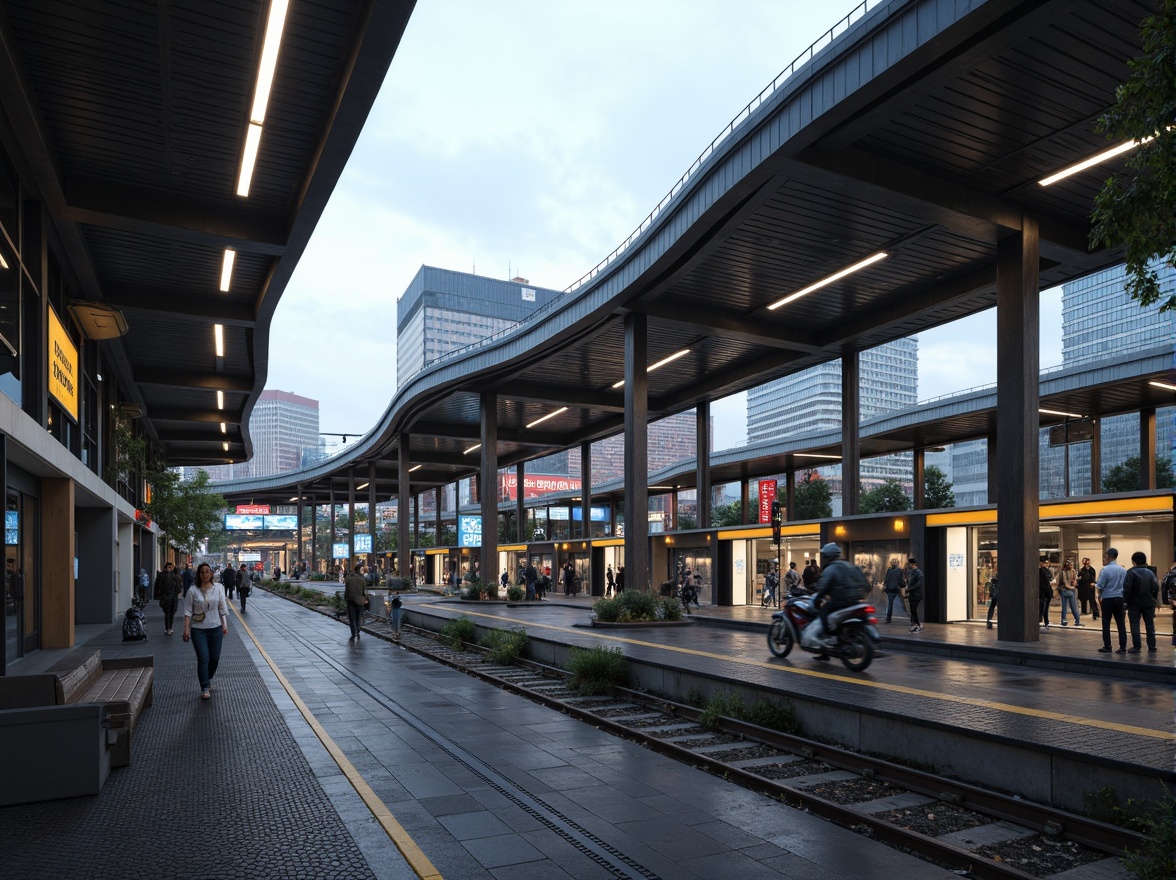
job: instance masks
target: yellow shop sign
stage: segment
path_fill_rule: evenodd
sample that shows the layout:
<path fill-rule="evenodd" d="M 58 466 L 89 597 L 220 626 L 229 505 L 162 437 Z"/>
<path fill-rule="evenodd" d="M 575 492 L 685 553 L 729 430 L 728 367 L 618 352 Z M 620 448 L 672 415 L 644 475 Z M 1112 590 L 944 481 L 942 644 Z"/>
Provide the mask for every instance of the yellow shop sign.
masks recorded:
<path fill-rule="evenodd" d="M 48 392 L 76 422 L 79 416 L 78 392 L 79 376 L 78 350 L 70 339 L 66 329 L 52 308 L 48 308 Z"/>

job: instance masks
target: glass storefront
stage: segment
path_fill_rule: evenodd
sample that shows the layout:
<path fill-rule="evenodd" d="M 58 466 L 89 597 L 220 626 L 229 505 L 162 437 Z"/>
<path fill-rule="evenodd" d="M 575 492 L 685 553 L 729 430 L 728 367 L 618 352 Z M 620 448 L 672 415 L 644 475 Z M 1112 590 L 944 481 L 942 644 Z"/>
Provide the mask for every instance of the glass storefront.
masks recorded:
<path fill-rule="evenodd" d="M 872 587 L 864 600 L 884 611 L 887 605 L 887 599 L 884 589 L 884 578 L 892 560 L 897 561 L 900 567 L 905 567 L 910 554 L 910 541 L 902 539 L 888 539 L 887 540 L 857 541 L 851 543 L 849 559 L 862 570 Z M 900 609 L 896 603 L 896 612 Z M 902 616 L 907 616 L 905 611 Z"/>
<path fill-rule="evenodd" d="M 1162 575 L 1173 561 L 1167 557 L 1171 552 L 1173 537 L 1173 518 L 1167 515 L 1151 516 L 1116 515 L 1104 518 L 1045 521 L 1040 525 L 1039 558 L 1048 561 L 1054 582 L 1063 564 L 1068 561 L 1076 571 L 1084 558 L 1089 558 L 1096 572 L 1102 569 L 1104 551 L 1112 546 L 1118 550 L 1120 564 L 1129 567 L 1132 553 L 1143 552 L 1151 565 Z M 988 524 L 967 528 L 967 545 L 971 564 L 968 568 L 967 592 L 967 618 L 984 620 L 987 616 L 992 578 L 998 575 L 997 525 Z M 1054 610 L 1060 603 L 1055 597 Z"/>
<path fill-rule="evenodd" d="M 816 533 L 810 535 L 784 536 L 778 551 L 769 537 L 733 541 L 732 601 L 734 605 L 761 605 L 764 580 L 773 563 L 779 561 L 782 575 L 787 571 L 791 562 L 795 562 L 798 571 L 803 570 L 808 560 L 818 556 L 820 544 L 820 536 Z"/>

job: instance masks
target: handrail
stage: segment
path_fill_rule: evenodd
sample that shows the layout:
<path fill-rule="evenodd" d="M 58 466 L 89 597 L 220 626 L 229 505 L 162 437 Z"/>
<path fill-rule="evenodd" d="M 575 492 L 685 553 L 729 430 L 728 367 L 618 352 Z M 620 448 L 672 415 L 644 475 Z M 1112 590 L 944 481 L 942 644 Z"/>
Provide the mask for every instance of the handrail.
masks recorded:
<path fill-rule="evenodd" d="M 596 277 L 623 254 L 629 247 L 649 229 L 660 215 L 683 190 L 691 179 L 714 153 L 717 147 L 776 92 L 796 71 L 873 9 L 888 0 L 863 0 L 859 4 L 798 56 L 748 103 L 708 145 L 650 213 L 622 243 L 590 270 L 546 303 L 518 322 L 462 347 L 447 352 L 405 377 L 398 377 L 398 385 L 402 386 L 427 368 L 489 345 L 511 334 L 521 326 L 536 320 L 570 298 L 571 294 Z"/>

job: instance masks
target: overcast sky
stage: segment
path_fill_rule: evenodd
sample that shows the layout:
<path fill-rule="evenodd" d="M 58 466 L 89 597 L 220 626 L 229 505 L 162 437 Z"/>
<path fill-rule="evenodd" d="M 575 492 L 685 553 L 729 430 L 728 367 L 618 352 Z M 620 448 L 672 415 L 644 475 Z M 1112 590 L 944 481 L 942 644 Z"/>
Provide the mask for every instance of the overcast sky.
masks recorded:
<path fill-rule="evenodd" d="M 774 77 L 854 7 L 850 2 L 638 0 L 567 3 L 466 0 L 424 0 L 418 3 L 359 142 L 277 310 L 272 326 L 268 386 L 319 400 L 321 432 L 360 434 L 374 426 L 395 391 L 395 302 L 423 264 L 504 279 L 520 274 L 535 285 L 562 290 L 609 253 L 639 224 L 715 136 Z M 920 336 L 920 400 L 995 381 L 995 317 L 991 311 Z M 746 412 L 743 394 L 714 405 L 716 450 L 744 443 Z M 1060 362 L 1060 293 L 1042 295 L 1042 366 Z"/>

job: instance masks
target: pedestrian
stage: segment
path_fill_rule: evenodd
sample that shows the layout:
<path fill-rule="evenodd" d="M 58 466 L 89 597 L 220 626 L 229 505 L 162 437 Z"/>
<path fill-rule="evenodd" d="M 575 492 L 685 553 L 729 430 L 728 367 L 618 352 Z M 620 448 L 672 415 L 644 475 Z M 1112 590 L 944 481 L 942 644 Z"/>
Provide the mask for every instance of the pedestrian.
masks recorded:
<path fill-rule="evenodd" d="M 1074 570 L 1071 562 L 1066 560 L 1058 576 L 1058 586 L 1061 603 L 1061 623 L 1063 627 L 1067 626 L 1067 608 L 1069 608 L 1074 618 L 1074 625 L 1079 628 L 1084 626 L 1079 616 L 1076 590 L 1077 584 L 1077 575 Z"/>
<path fill-rule="evenodd" d="M 234 591 L 237 581 L 237 575 L 236 571 L 231 565 L 227 565 L 223 570 L 220 577 L 221 583 L 224 588 L 227 599 L 231 601 L 234 597 Z"/>
<path fill-rule="evenodd" d="M 181 574 L 181 582 L 185 596 L 194 582 L 194 577 L 190 563 L 186 563 L 184 569 Z"/>
<path fill-rule="evenodd" d="M 524 570 L 525 598 L 528 602 L 536 599 L 536 582 L 538 578 L 538 573 L 532 561 L 528 561 Z"/>
<path fill-rule="evenodd" d="M 616 574 L 616 589 L 617 593 L 623 592 L 625 588 L 624 573 L 624 566 L 618 566 Z"/>
<path fill-rule="evenodd" d="M 1119 647 L 1116 653 L 1126 653 L 1126 638 L 1124 592 L 1125 570 L 1117 561 L 1118 552 L 1116 548 L 1108 548 L 1104 555 L 1104 565 L 1098 577 L 1096 585 L 1102 618 L 1103 646 L 1097 650 L 1101 653 L 1108 653 L 1112 652 L 1110 627 L 1113 618 L 1118 632 Z"/>
<path fill-rule="evenodd" d="M 148 600 L 148 589 L 151 585 L 150 577 L 145 568 L 141 568 L 137 581 L 137 590 L 139 597 L 139 604 L 145 606 Z"/>
<path fill-rule="evenodd" d="M 501 587 L 505 591 L 509 585 L 509 577 L 508 573 L 504 570 L 501 575 L 500 579 Z"/>
<path fill-rule="evenodd" d="M 1039 621 L 1047 630 L 1050 626 L 1049 617 L 1049 610 L 1053 597 L 1053 579 L 1047 559 L 1041 559 L 1039 567 Z"/>
<path fill-rule="evenodd" d="M 804 587 L 807 592 L 812 593 L 814 586 L 819 579 L 819 569 L 817 568 L 815 560 L 811 559 L 806 562 L 805 570 L 802 573 L 802 582 Z"/>
<path fill-rule="evenodd" d="M 779 576 L 776 570 L 776 562 L 773 561 L 769 570 L 765 576 L 764 583 L 762 601 L 762 606 L 777 605 L 777 590 L 779 583 Z"/>
<path fill-rule="evenodd" d="M 905 615 L 907 611 L 901 594 L 903 588 L 907 586 L 907 581 L 897 558 L 892 558 L 884 578 L 884 590 L 887 596 L 886 624 L 891 624 L 894 605 L 897 601 Z"/>
<path fill-rule="evenodd" d="M 1155 614 L 1160 591 L 1157 577 L 1146 564 L 1146 554 L 1138 551 L 1132 554 L 1133 567 L 1127 571 L 1124 581 L 1124 602 L 1129 620 L 1132 643 L 1128 653 L 1141 653 L 1140 623 L 1141 617 L 1145 627 L 1148 652 L 1154 654 L 1157 650 L 1155 626 Z"/>
<path fill-rule="evenodd" d="M 202 699 L 209 700 L 211 695 L 211 682 L 218 668 L 223 639 L 228 630 L 227 604 L 222 587 L 214 582 L 211 567 L 205 562 L 198 566 L 192 585 L 185 593 L 185 621 L 183 640 L 193 644 L 197 658 L 197 670 Z"/>
<path fill-rule="evenodd" d="M 800 574 L 797 570 L 795 561 L 790 561 L 788 570 L 784 576 L 783 582 L 786 594 L 791 595 L 798 587 L 801 583 L 801 578 Z"/>
<path fill-rule="evenodd" d="M 545 600 L 546 596 L 550 589 L 551 581 L 549 568 L 539 573 L 535 584 L 537 597 L 541 601 Z"/>
<path fill-rule="evenodd" d="M 173 563 L 169 561 L 165 565 L 164 570 L 158 574 L 154 584 L 153 591 L 159 602 L 164 615 L 165 629 L 165 634 L 171 635 L 174 630 L 174 618 L 178 605 L 178 600 L 182 590 L 180 578 L 175 571 Z"/>
<path fill-rule="evenodd" d="M 909 603 L 909 610 L 911 625 L 910 632 L 915 633 L 924 631 L 918 615 L 918 607 L 924 598 L 925 588 L 925 580 L 923 572 L 919 569 L 916 557 L 909 557 L 908 562 L 907 587 L 907 599 Z"/>
<path fill-rule="evenodd" d="M 1166 591 L 1166 596 L 1165 603 L 1172 609 L 1173 615 L 1173 631 L 1172 640 L 1173 646 L 1176 646 L 1176 560 L 1174 560 L 1171 569 L 1165 577 L 1164 583 L 1164 587 Z"/>
<path fill-rule="evenodd" d="M 611 563 L 606 568 L 606 588 L 605 595 L 610 598 L 615 595 L 615 577 Z"/>
<path fill-rule="evenodd" d="M 1090 563 L 1090 558 L 1082 558 L 1082 564 L 1077 573 L 1077 590 L 1082 614 L 1088 614 L 1088 602 L 1091 616 L 1094 620 L 1098 620 L 1100 615 L 1095 593 L 1095 583 L 1097 579 L 1097 573 Z"/>
<path fill-rule="evenodd" d="M 392 632 L 395 638 L 399 639 L 401 632 L 401 623 L 403 611 L 403 603 L 401 598 L 400 591 L 396 591 L 393 595 L 390 605 L 391 611 L 391 624 Z"/>
<path fill-rule="evenodd" d="M 569 596 L 575 595 L 575 572 L 572 564 L 570 561 L 564 564 L 563 573 L 563 578 L 565 593 Z"/>
<path fill-rule="evenodd" d="M 367 583 L 363 573 L 365 565 L 361 562 L 356 564 L 352 573 L 348 575 L 345 581 L 345 597 L 351 636 L 349 641 L 358 641 L 360 638 L 364 612 L 369 603 L 367 592 Z"/>
<path fill-rule="evenodd" d="M 993 629 L 993 617 L 998 605 L 998 583 L 997 574 L 994 568 L 993 574 L 989 582 L 989 605 L 987 615 L 987 629 Z"/>
<path fill-rule="evenodd" d="M 247 599 L 251 592 L 252 583 L 245 565 L 243 562 L 235 576 L 235 582 L 240 604 L 240 609 L 242 613 L 246 612 Z"/>

